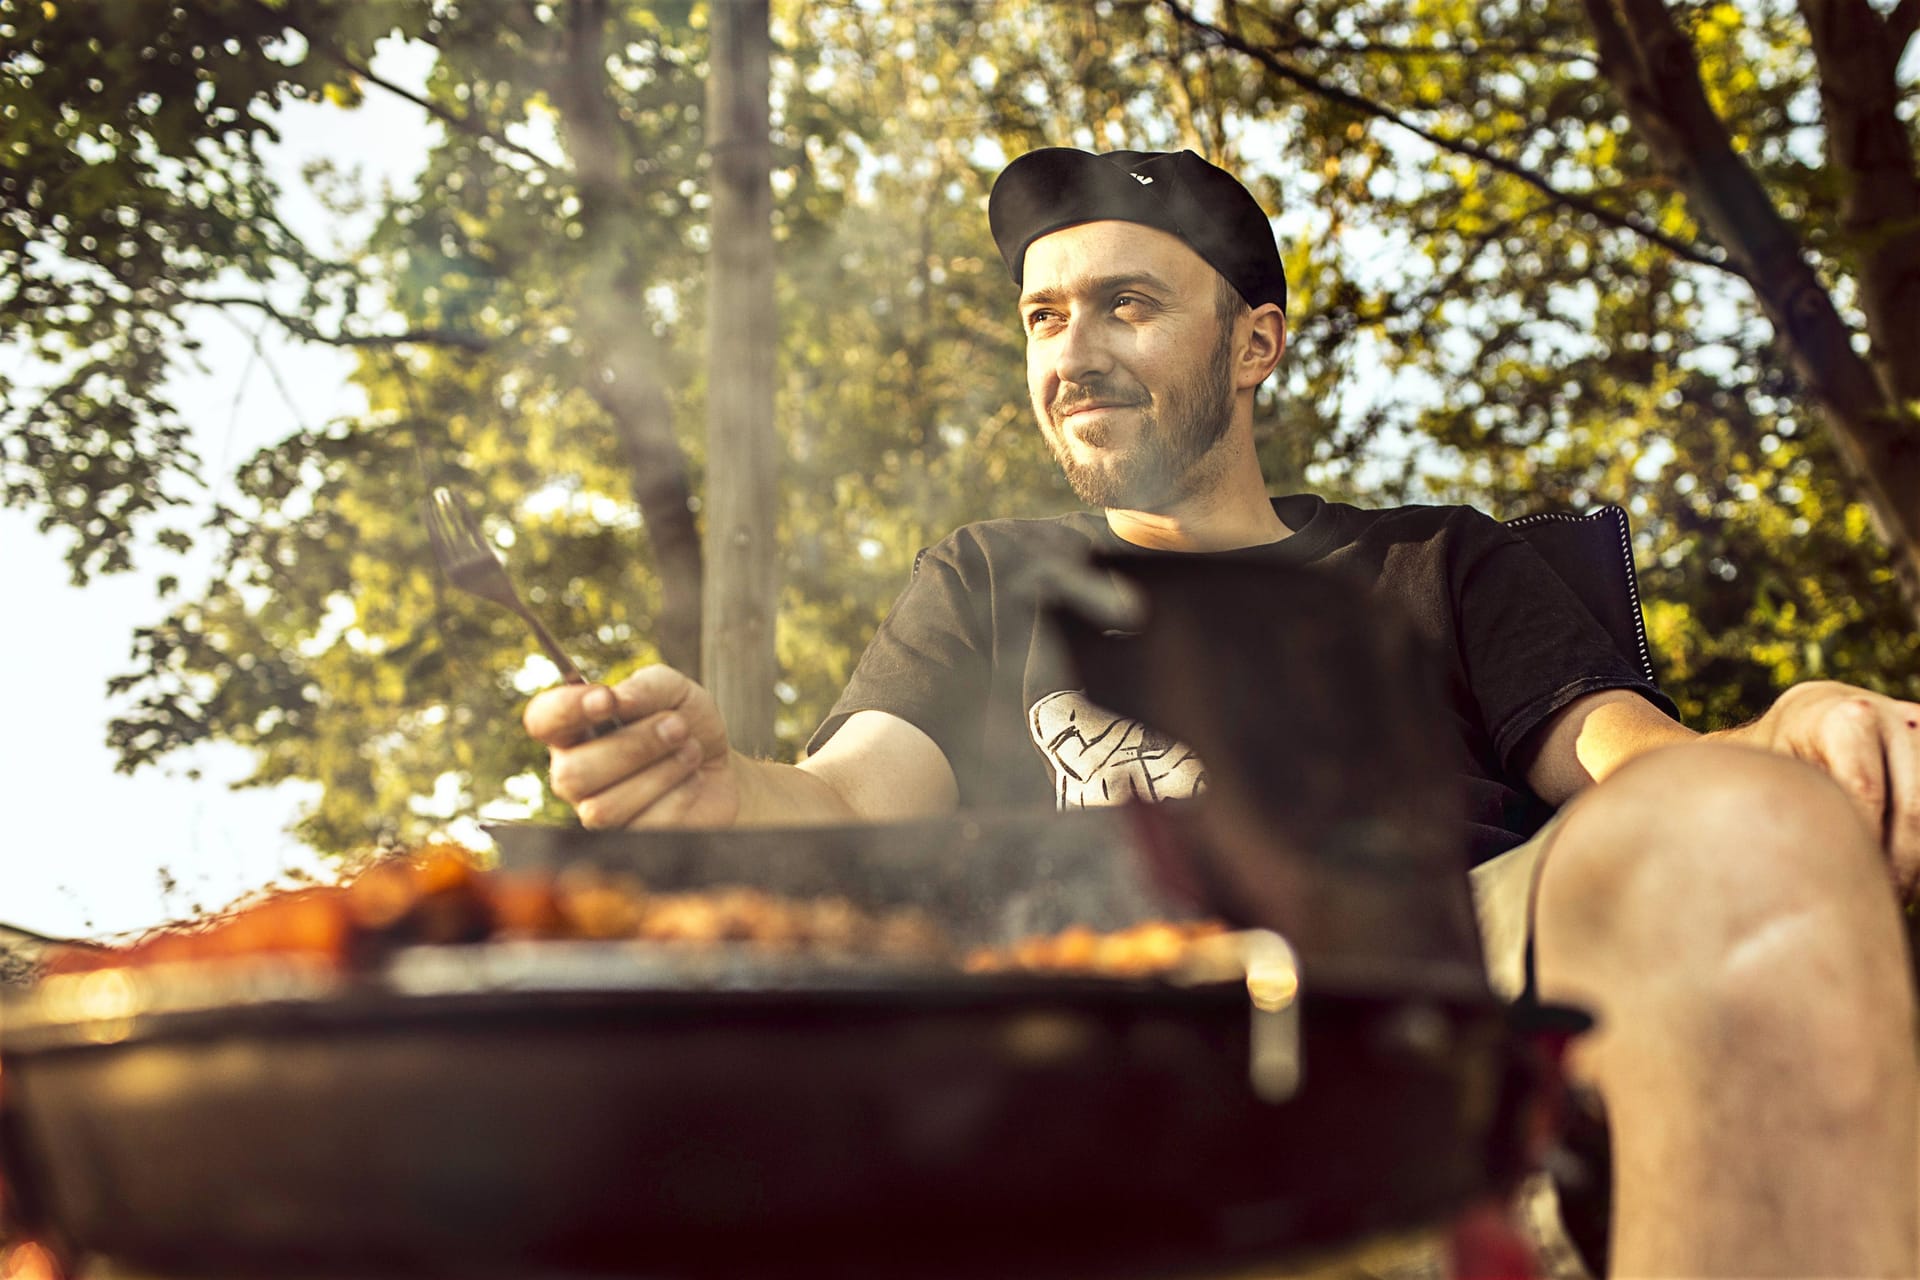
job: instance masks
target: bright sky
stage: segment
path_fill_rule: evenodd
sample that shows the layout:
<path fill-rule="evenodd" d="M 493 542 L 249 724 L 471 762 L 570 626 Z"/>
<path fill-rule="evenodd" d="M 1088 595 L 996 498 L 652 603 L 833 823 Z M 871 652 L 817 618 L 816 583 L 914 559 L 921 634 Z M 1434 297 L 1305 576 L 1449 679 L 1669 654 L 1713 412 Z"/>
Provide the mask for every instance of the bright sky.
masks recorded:
<path fill-rule="evenodd" d="M 153 547 L 136 559 L 136 571 L 76 589 L 68 585 L 62 543 L 37 531 L 28 513 L 0 509 L 0 599 L 11 601 L 0 637 L 0 669 L 9 672 L 12 729 L 0 744 L 0 804 L 10 828 L 0 847 L 0 921 L 60 936 L 125 932 L 227 902 L 312 859 L 286 831 L 307 792 L 300 786 L 233 792 L 228 785 L 248 772 L 248 754 L 232 747 L 181 755 L 131 777 L 116 774 L 104 734 L 114 711 L 105 694 L 106 680 L 129 669 L 132 631 L 166 616 L 152 584 L 164 572 L 178 573 L 187 592 L 204 579 L 208 555 L 174 556 Z M 210 485 L 220 485 L 246 455 L 302 426 L 320 424 L 363 403 L 346 382 L 351 357 L 331 349 L 293 348 L 270 339 L 256 356 L 249 331 L 210 313 L 198 323 L 206 372 L 183 372 L 172 388 Z M 301 164 L 319 156 L 362 167 L 367 183 L 408 181 L 434 137 L 418 108 L 375 90 L 356 113 L 296 104 L 282 113 L 281 179 L 289 192 L 301 190 Z M 377 71 L 405 82 L 421 84 L 427 66 L 421 50 L 390 47 L 376 61 Z M 294 199 L 287 210 L 294 227 L 326 236 L 324 217 L 313 204 Z M 201 495 L 203 514 L 218 491 Z"/>

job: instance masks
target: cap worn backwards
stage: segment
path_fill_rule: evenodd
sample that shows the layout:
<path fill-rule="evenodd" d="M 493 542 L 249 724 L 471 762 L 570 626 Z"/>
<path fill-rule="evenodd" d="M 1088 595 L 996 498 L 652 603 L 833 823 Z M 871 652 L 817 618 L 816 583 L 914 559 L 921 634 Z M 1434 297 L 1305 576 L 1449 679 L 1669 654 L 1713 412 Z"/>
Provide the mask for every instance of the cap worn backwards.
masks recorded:
<path fill-rule="evenodd" d="M 1108 219 L 1134 222 L 1163 230 L 1181 239 L 1233 285 L 1250 307 L 1272 302 L 1285 308 L 1287 287 L 1271 226 L 1259 203 L 1234 177 L 1188 150 L 1175 153 L 1124 151 L 1096 154 L 1068 148 L 1043 148 L 1018 157 L 1001 172 L 988 201 L 991 231 L 1015 285 L 1022 284 L 1025 250 L 1041 236 L 1081 223 Z"/>

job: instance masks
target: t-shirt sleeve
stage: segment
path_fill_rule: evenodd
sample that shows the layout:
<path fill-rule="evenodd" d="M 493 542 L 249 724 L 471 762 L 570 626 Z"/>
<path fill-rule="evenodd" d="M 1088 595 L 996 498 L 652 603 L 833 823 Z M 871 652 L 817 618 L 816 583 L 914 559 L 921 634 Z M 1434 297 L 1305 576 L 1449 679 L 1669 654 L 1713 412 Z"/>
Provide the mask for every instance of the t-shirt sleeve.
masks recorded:
<path fill-rule="evenodd" d="M 909 582 L 876 632 L 842 694 L 808 743 L 809 754 L 820 749 L 852 714 L 865 710 L 882 710 L 914 724 L 935 741 L 958 776 L 977 754 L 981 714 L 991 682 L 991 625 L 984 563 L 961 533 L 919 553 Z"/>
<path fill-rule="evenodd" d="M 1618 647 L 1612 638 L 1542 557 L 1518 535 L 1480 513 L 1467 513 L 1461 554 L 1455 560 L 1458 642 L 1468 684 L 1502 764 L 1518 777 L 1515 751 L 1528 734 L 1569 703 L 1586 694 L 1612 689 L 1626 689 L 1639 693 L 1664 714 L 1673 715 L 1673 704 Z"/>

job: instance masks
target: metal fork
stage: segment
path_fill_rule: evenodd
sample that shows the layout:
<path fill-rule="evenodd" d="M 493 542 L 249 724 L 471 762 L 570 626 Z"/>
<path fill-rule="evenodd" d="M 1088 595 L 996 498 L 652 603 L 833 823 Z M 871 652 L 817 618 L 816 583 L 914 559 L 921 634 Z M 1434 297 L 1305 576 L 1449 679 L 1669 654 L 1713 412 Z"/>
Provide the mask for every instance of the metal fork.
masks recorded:
<path fill-rule="evenodd" d="M 468 593 L 513 611 L 528 624 L 543 650 L 569 684 L 586 684 L 586 679 L 544 625 L 523 602 L 492 543 L 485 538 L 466 504 L 446 486 L 435 487 L 426 506 L 426 525 L 437 562 L 453 585 Z"/>

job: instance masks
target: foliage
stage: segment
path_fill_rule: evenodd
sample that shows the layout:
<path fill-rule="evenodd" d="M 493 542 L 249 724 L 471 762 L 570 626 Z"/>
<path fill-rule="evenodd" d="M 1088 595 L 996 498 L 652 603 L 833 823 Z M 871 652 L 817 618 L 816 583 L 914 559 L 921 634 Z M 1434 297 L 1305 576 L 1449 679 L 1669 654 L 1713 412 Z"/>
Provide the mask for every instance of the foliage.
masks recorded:
<path fill-rule="evenodd" d="M 1699 226 L 1677 182 L 1627 119 L 1598 62 L 1588 18 L 1570 2 L 1234 3 L 1212 24 L 1171 0 L 1164 5 L 1199 36 L 1262 76 L 1262 117 L 1288 145 L 1284 202 L 1316 213 L 1311 291 L 1298 307 L 1300 339 L 1333 367 L 1378 366 L 1396 394 L 1347 418 L 1323 466 L 1376 494 L 1473 502 L 1499 514 L 1621 500 L 1634 516 L 1651 628 L 1665 679 L 1690 720 L 1707 728 L 1757 714 L 1786 683 L 1813 676 L 1846 679 L 1909 697 L 1920 695 L 1920 639 L 1860 489 L 1837 463 L 1830 423 L 1725 247 Z M 1857 319 L 1862 267 L 1850 249 L 1837 170 L 1822 163 L 1820 87 L 1805 23 L 1784 6 L 1679 6 L 1718 116 L 1844 311 Z M 1380 444 L 1399 436 L 1437 445 L 1382 466 Z M 1915 90 L 1903 88 L 1910 133 Z"/>
<path fill-rule="evenodd" d="M 131 531 L 140 517 L 179 506 L 198 473 L 164 384 L 182 344 L 182 313 L 235 278 L 263 283 L 281 272 L 300 282 L 299 311 L 317 314 L 342 303 L 343 267 L 307 249 L 274 215 L 276 193 L 263 170 L 261 151 L 277 137 L 268 116 L 276 103 L 326 93 L 330 79 L 310 62 L 294 61 L 272 14 L 240 0 L 192 7 L 127 3 L 72 7 L 9 1 L 0 7 L 5 71 L 0 77 L 0 264 L 0 344 L 39 359 L 39 378 L 0 380 L 0 477 L 7 503 L 37 509 L 45 530 L 60 529 L 70 540 L 68 558 L 75 578 L 128 567 Z M 157 536 L 176 545 L 186 534 L 166 527 Z"/>
<path fill-rule="evenodd" d="M 137 100 L 145 69 L 186 48 L 203 106 L 181 116 L 172 166 L 135 170 L 104 189 L 117 210 L 245 177 L 251 193 L 212 239 L 157 247 L 150 322 L 178 334 L 184 309 L 206 301 L 271 311 L 307 338 L 354 346 L 370 408 L 364 419 L 296 433 L 239 467 L 233 499 L 199 535 L 222 546 L 222 570 L 207 592 L 136 636 L 135 669 L 114 686 L 134 700 L 110 734 L 127 769 L 212 737 L 256 751 L 255 783 L 320 777 L 327 789 L 300 832 L 322 849 L 412 836 L 511 791 L 559 811 L 539 785 L 541 756 L 514 728 L 524 696 L 549 676 L 512 618 L 445 593 L 430 568 L 414 512 L 427 485 L 449 480 L 477 499 L 562 642 L 589 670 L 608 677 L 660 656 L 673 614 L 643 483 L 656 469 L 684 470 L 683 497 L 697 495 L 703 458 L 703 5 L 361 3 L 138 8 L 77 2 L 7 8 L 18 88 L 89 129 L 84 84 L 108 71 Z M 1112 69 L 1100 41 L 1062 61 L 1023 15 L 793 4 L 777 11 L 776 232 L 781 248 L 784 599 L 778 645 L 789 676 L 780 736 L 796 749 L 821 716 L 909 567 L 913 551 L 968 517 L 1056 509 L 1070 501 L 1029 426 L 1008 289 L 979 212 L 1002 152 L 982 136 L 1019 148 L 1069 134 L 1066 114 L 1091 103 L 1123 134 L 1122 102 L 1158 116 L 1151 80 Z M 388 36 L 424 42 L 437 54 L 422 106 L 445 127 L 412 188 L 370 196 L 339 174 L 319 175 L 343 215 L 370 205 L 378 219 L 369 241 L 323 259 L 275 221 L 276 193 L 260 159 L 276 101 L 320 97 L 343 111 L 388 86 L 371 69 L 374 44 Z M 112 491 L 55 492 L 39 454 L 20 469 L 41 488 L 13 494 L 76 522 Z M 76 570 L 124 567 L 132 522 L 116 510 L 77 551 Z M 168 420 L 158 396 L 179 343 L 156 342 L 151 399 L 122 396 L 127 426 Z M 77 242 L 9 259 L 50 279 L 96 263 Z M 664 392 L 667 449 L 627 423 L 649 388 Z M 1003 120 L 1000 92 L 1023 78 L 1077 86 L 1066 104 L 1032 92 Z M 17 219 L 45 235 L 40 205 L 59 177 L 20 189 Z M 243 17 L 246 75 L 209 53 Z M 131 158 L 155 152 L 137 115 L 113 124 Z M 190 479 L 192 458 L 134 455 Z M 87 313 L 103 330 L 123 327 L 124 313 Z M 198 293 L 174 289 L 200 259 Z M 212 252 L 243 241 L 253 256 Z"/>
<path fill-rule="evenodd" d="M 443 590 L 414 513 L 427 485 L 450 481 L 477 501 L 564 647 L 604 678 L 685 648 L 710 330 L 725 344 L 728 318 L 705 315 L 704 4 L 620 0 L 0 1 L 0 338 L 33 354 L 32 370 L 0 384 L 0 459 L 7 495 L 67 541 L 76 576 L 127 568 L 137 532 L 217 544 L 222 570 L 207 590 L 140 633 L 111 740 L 129 769 L 211 737 L 253 749 L 257 783 L 317 777 L 327 788 L 301 833 L 323 850 L 420 835 L 509 795 L 557 818 L 539 754 L 517 729 L 524 696 L 551 676 L 514 619 Z M 1258 407 L 1263 458 L 1278 489 L 1311 483 L 1338 496 L 1470 499 L 1500 512 L 1618 497 L 1635 511 L 1655 640 L 1683 707 L 1711 722 L 1753 712 L 1785 681 L 1818 673 L 1915 692 L 1915 643 L 1861 506 L 1850 498 L 1805 390 L 1609 98 L 1581 15 L 1563 3 L 1333 0 L 1223 8 L 1218 29 L 1168 2 L 886 4 L 785 0 L 775 5 L 774 134 L 780 325 L 782 743 L 797 749 L 832 700 L 919 549 L 965 519 L 1057 511 L 1072 503 L 1030 424 L 1006 277 L 985 229 L 984 198 L 1003 159 L 1037 144 L 1194 148 L 1243 173 L 1279 218 L 1295 302 L 1288 365 Z M 357 352 L 367 414 L 291 435 L 245 462 L 208 528 L 169 526 L 201 474 L 165 392 L 193 308 L 234 310 Z M 1805 37 L 1784 12 L 1690 10 L 1713 91 L 1742 148 L 1817 251 L 1839 241 L 1837 194 L 1813 146 Z M 336 213 L 368 216 L 366 241 L 316 248 L 284 225 L 267 164 L 279 103 L 317 100 L 339 111 L 396 91 L 414 96 L 441 131 L 413 183 L 364 192 L 344 172 L 315 175 Z M 385 82 L 372 68 L 381 40 L 419 41 L 435 53 L 424 91 Z M 1552 179 L 1558 199 L 1521 174 L 1395 126 L 1382 111 Z M 1850 285 L 1840 256 L 1819 261 L 1844 306 Z"/>

